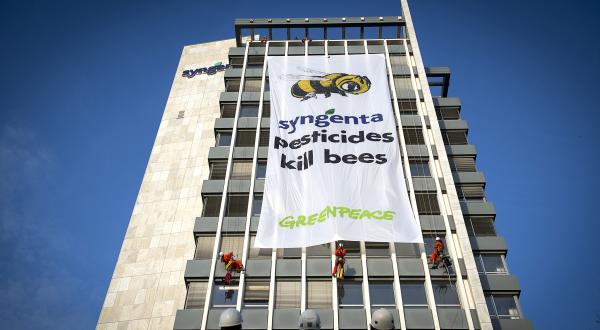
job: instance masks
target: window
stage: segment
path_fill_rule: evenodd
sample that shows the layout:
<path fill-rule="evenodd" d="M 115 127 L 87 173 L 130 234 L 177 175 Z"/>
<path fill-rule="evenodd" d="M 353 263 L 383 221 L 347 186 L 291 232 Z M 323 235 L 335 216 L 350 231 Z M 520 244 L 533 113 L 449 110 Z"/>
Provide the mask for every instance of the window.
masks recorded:
<path fill-rule="evenodd" d="M 331 280 L 315 280 L 309 279 L 307 283 L 307 299 L 309 309 L 332 309 L 332 284 Z"/>
<path fill-rule="evenodd" d="M 238 79 L 226 80 L 225 82 L 226 92 L 239 92 L 240 82 L 239 77 Z"/>
<path fill-rule="evenodd" d="M 225 208 L 225 212 L 224 216 L 229 217 L 245 217 L 246 215 L 248 203 L 248 195 L 228 195 Z"/>
<path fill-rule="evenodd" d="M 269 146 L 269 136 L 270 138 L 269 130 L 267 129 L 261 129 L 260 133 L 259 142 L 259 146 Z"/>
<path fill-rule="evenodd" d="M 435 281 L 432 283 L 433 287 L 434 298 L 437 305 L 444 306 L 453 306 L 460 305 L 460 303 L 457 292 L 455 283 L 453 282 L 451 283 L 447 281 Z"/>
<path fill-rule="evenodd" d="M 238 160 L 234 160 L 232 166 L 231 176 L 230 179 L 235 180 L 246 180 L 251 178 L 252 168 L 252 162 L 250 161 Z"/>
<path fill-rule="evenodd" d="M 252 234 L 250 237 L 250 244 L 248 258 L 251 259 L 271 259 L 272 249 L 268 248 L 258 248 L 254 247 L 254 245 L 256 238 L 256 234 Z"/>
<path fill-rule="evenodd" d="M 519 319 L 521 314 L 519 310 L 516 296 L 510 295 L 492 294 L 494 295 L 486 295 L 486 302 L 491 318 L 510 319 Z"/>
<path fill-rule="evenodd" d="M 252 130 L 238 130 L 236 137 L 235 146 L 238 147 L 253 147 L 254 145 L 256 135 L 256 131 Z"/>
<path fill-rule="evenodd" d="M 462 184 L 456 186 L 458 197 L 459 199 L 464 201 L 473 200 L 483 200 L 485 196 L 483 185 L 479 184 Z"/>
<path fill-rule="evenodd" d="M 236 105 L 235 103 L 226 103 L 221 105 L 221 118 L 233 118 L 235 117 Z"/>
<path fill-rule="evenodd" d="M 253 199 L 252 208 L 252 216 L 257 217 L 259 217 L 261 213 L 263 198 L 263 196 L 261 195 L 254 195 Z"/>
<path fill-rule="evenodd" d="M 202 216 L 205 217 L 218 217 L 219 215 L 220 208 L 221 202 L 221 196 L 219 195 L 211 195 L 203 197 L 203 211 Z"/>
<path fill-rule="evenodd" d="M 186 298 L 185 309 L 203 309 L 205 303 L 207 288 L 207 282 L 190 282 L 188 285 L 187 297 Z"/>
<path fill-rule="evenodd" d="M 434 193 L 415 193 L 415 196 L 419 213 L 423 215 L 436 215 L 440 213 L 439 205 L 437 199 L 437 195 Z"/>
<path fill-rule="evenodd" d="M 436 108 L 436 114 L 438 118 L 438 120 L 456 120 L 460 119 L 460 109 L 458 108 L 449 108 L 446 107 L 442 108 Z"/>
<path fill-rule="evenodd" d="M 464 145 L 468 144 L 466 131 L 457 131 L 453 130 L 451 131 L 443 131 L 442 134 L 444 144 L 449 145 Z"/>
<path fill-rule="evenodd" d="M 296 259 L 301 258 L 301 253 L 302 249 L 300 248 L 280 248 L 278 249 L 277 250 L 277 258 L 282 259 Z"/>
<path fill-rule="evenodd" d="M 224 253 L 233 252 L 233 255 L 241 258 L 243 250 L 244 236 L 238 235 L 226 234 L 226 233 L 222 235 L 220 248 L 219 251 Z"/>
<path fill-rule="evenodd" d="M 247 104 L 241 106 L 240 113 L 239 117 L 258 117 L 258 104 Z"/>
<path fill-rule="evenodd" d="M 263 104 L 263 110 L 262 117 L 265 118 L 269 118 L 271 114 L 270 111 L 270 102 L 269 104 L 268 102 Z"/>
<path fill-rule="evenodd" d="M 244 58 L 243 56 L 230 56 L 229 61 L 230 61 L 230 65 L 234 68 L 243 68 Z"/>
<path fill-rule="evenodd" d="M 409 163 L 411 174 L 414 177 L 431 177 L 431 174 L 428 160 L 410 159 Z"/>
<path fill-rule="evenodd" d="M 213 251 L 214 246 L 215 238 L 214 236 L 198 236 L 196 239 L 196 247 L 194 259 L 198 260 L 203 259 L 211 259 Z"/>
<path fill-rule="evenodd" d="M 245 283 L 244 306 L 247 307 L 268 307 L 269 296 L 270 282 L 267 280 L 254 280 L 248 279 Z"/>
<path fill-rule="evenodd" d="M 300 308 L 301 292 L 301 283 L 299 279 L 295 280 L 291 279 L 283 280 L 278 279 L 276 283 L 275 308 Z"/>
<path fill-rule="evenodd" d="M 264 91 L 266 92 L 270 91 L 270 85 L 268 77 L 265 81 Z"/>
<path fill-rule="evenodd" d="M 221 180 L 225 179 L 226 169 L 227 163 L 224 161 L 218 161 L 216 162 L 211 162 L 210 165 L 210 170 L 209 179 L 212 180 Z"/>
<path fill-rule="evenodd" d="M 363 304 L 362 281 L 358 279 L 351 279 L 347 278 L 342 281 L 338 282 L 339 285 L 338 290 L 338 298 L 339 308 L 362 308 Z"/>
<path fill-rule="evenodd" d="M 405 141 L 406 145 L 416 145 L 425 144 L 423 133 L 421 128 L 407 128 L 403 130 Z"/>
<path fill-rule="evenodd" d="M 489 236 L 496 236 L 496 230 L 495 232 L 494 222 L 493 218 L 489 217 L 470 217 L 465 219 L 465 223 L 469 236 L 482 236 L 480 237 Z"/>
<path fill-rule="evenodd" d="M 407 115 L 417 115 L 418 113 L 417 105 L 415 101 L 413 100 L 399 100 L 398 103 L 401 116 L 402 114 Z"/>
<path fill-rule="evenodd" d="M 365 245 L 365 251 L 367 256 L 370 257 L 390 257 L 389 243 L 381 242 L 366 242 Z"/>
<path fill-rule="evenodd" d="M 232 134 L 233 133 L 224 131 L 220 131 L 216 133 L 216 146 L 230 146 L 231 144 Z"/>
<path fill-rule="evenodd" d="M 396 91 L 398 98 L 414 98 L 414 92 L 412 84 L 411 79 L 407 77 L 399 77 L 395 76 L 394 78 L 394 82 Z"/>
<path fill-rule="evenodd" d="M 369 290 L 370 294 L 371 306 L 374 308 L 395 306 L 395 301 L 393 283 L 393 279 L 369 279 Z"/>
<path fill-rule="evenodd" d="M 506 274 L 507 272 L 504 256 L 500 254 L 485 253 L 487 254 L 475 254 L 474 256 L 478 271 L 481 273 L 490 274 Z"/>
<path fill-rule="evenodd" d="M 398 257 L 412 258 L 416 258 L 420 257 L 420 253 L 419 244 L 415 243 L 395 243 L 395 249 L 397 258 Z"/>
<path fill-rule="evenodd" d="M 244 92 L 260 92 L 261 88 L 261 83 L 262 83 L 261 79 L 257 79 L 249 78 L 245 80 L 244 85 Z"/>
<path fill-rule="evenodd" d="M 229 287 L 221 286 L 220 280 L 215 280 L 214 286 L 212 292 L 211 298 L 213 307 L 233 307 L 236 305 L 237 301 L 238 290 L 237 287 L 239 283 L 236 279 L 232 279 Z"/>
<path fill-rule="evenodd" d="M 326 244 L 323 244 L 307 247 L 306 252 L 307 250 L 307 256 L 312 257 L 329 257 L 331 256 L 331 252 L 329 243 L 324 243 Z"/>
<path fill-rule="evenodd" d="M 257 162 L 256 173 L 256 179 L 264 179 L 266 176 L 267 162 L 265 161 L 259 161 Z"/>
<path fill-rule="evenodd" d="M 408 66 L 407 60 L 406 56 L 402 55 L 391 55 L 389 56 L 391 64 L 393 67 L 398 66 Z"/>
<path fill-rule="evenodd" d="M 403 303 L 406 307 L 412 306 L 413 307 L 424 306 L 428 306 L 425 288 L 424 281 L 401 281 L 401 291 Z"/>
<path fill-rule="evenodd" d="M 262 67 L 264 63 L 264 55 L 249 55 L 247 61 L 247 67 Z"/>
<path fill-rule="evenodd" d="M 360 242 L 356 241 L 343 241 L 344 248 L 346 249 L 347 253 L 346 252 L 346 257 L 360 257 Z"/>
<path fill-rule="evenodd" d="M 475 159 L 472 157 L 449 157 L 449 163 L 452 171 L 459 172 L 476 172 Z"/>

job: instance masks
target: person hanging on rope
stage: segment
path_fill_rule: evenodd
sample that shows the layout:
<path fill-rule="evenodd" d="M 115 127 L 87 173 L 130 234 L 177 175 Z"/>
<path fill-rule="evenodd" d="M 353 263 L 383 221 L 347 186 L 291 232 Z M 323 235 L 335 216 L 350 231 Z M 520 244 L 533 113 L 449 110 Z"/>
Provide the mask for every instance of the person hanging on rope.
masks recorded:
<path fill-rule="evenodd" d="M 240 272 L 244 270 L 243 264 L 241 260 L 235 258 L 232 251 L 225 253 L 221 252 L 219 253 L 220 259 L 225 265 L 225 270 L 227 271 L 226 275 L 224 279 L 224 284 L 229 285 L 231 281 L 232 275 L 232 271 L 238 271 Z"/>
<path fill-rule="evenodd" d="M 332 276 L 334 276 L 340 279 L 344 279 L 344 269 L 346 250 L 343 246 L 343 242 L 338 242 L 337 249 L 336 247 L 335 253 L 336 259 L 332 274 Z"/>
<path fill-rule="evenodd" d="M 440 237 L 436 237 L 436 241 L 433 247 L 433 251 L 430 256 L 429 259 L 431 261 L 432 265 L 432 269 L 437 269 L 444 253 L 444 245 Z"/>

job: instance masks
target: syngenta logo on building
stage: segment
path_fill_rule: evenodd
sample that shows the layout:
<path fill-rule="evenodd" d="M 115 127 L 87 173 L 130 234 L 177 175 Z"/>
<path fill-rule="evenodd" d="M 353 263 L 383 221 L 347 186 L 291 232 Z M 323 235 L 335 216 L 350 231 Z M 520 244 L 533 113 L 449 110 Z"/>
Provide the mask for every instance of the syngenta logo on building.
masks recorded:
<path fill-rule="evenodd" d="M 395 122 L 391 106 L 385 60 L 382 55 L 353 55 L 349 56 L 313 57 L 268 57 L 268 66 L 270 81 L 271 115 L 267 170 L 261 214 L 255 246 L 280 248 L 309 246 L 337 240 L 389 241 L 422 242 L 421 234 L 412 214 L 404 180 Z"/>
<path fill-rule="evenodd" d="M 186 70 L 182 72 L 182 77 L 192 78 L 197 75 L 205 74 L 209 75 L 213 75 L 226 69 L 230 67 L 230 65 L 228 64 L 222 64 L 221 62 L 217 62 L 212 66 L 208 67 L 204 67 L 190 70 Z"/>

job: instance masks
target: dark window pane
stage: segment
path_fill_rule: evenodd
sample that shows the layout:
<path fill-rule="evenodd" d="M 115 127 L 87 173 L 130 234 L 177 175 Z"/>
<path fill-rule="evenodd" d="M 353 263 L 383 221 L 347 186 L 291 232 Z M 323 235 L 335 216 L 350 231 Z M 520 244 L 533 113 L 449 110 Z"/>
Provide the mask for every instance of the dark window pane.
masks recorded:
<path fill-rule="evenodd" d="M 444 131 L 442 135 L 445 144 L 448 145 L 463 145 L 468 144 L 467 137 L 467 135 L 465 131 Z"/>
<path fill-rule="evenodd" d="M 263 197 L 264 196 L 261 196 L 255 195 L 253 199 L 252 210 L 252 216 L 256 216 L 256 217 L 260 216 L 262 207 Z"/>
<path fill-rule="evenodd" d="M 245 217 L 247 212 L 248 196 L 246 195 L 228 195 L 227 199 L 225 211 L 225 216 L 230 217 Z"/>
<path fill-rule="evenodd" d="M 226 91 L 229 92 L 239 92 L 240 82 L 239 78 L 234 80 L 226 80 L 225 84 L 226 86 Z"/>
<path fill-rule="evenodd" d="M 427 305 L 427 300 L 424 282 L 421 281 L 417 282 L 407 282 L 401 281 L 401 292 L 404 305 Z"/>
<path fill-rule="evenodd" d="M 501 255 L 497 254 L 482 254 L 481 257 L 484 268 L 486 273 L 505 273 L 506 271 Z"/>
<path fill-rule="evenodd" d="M 259 179 L 264 179 L 266 176 L 267 161 L 260 161 L 257 163 L 256 172 L 256 178 Z"/>
<path fill-rule="evenodd" d="M 351 257 L 360 256 L 360 242 L 356 241 L 345 241 L 343 242 L 344 248 L 345 248 L 347 253 L 346 255 L 347 257 Z"/>
<path fill-rule="evenodd" d="M 371 304 L 373 306 L 394 306 L 395 304 L 393 281 L 391 280 L 369 280 L 369 288 Z"/>
<path fill-rule="evenodd" d="M 339 285 L 338 290 L 338 301 L 340 308 L 349 307 L 363 307 L 362 282 L 359 280 L 353 280 L 348 278 L 343 281 L 338 282 Z"/>
<path fill-rule="evenodd" d="M 481 200 L 485 197 L 483 185 L 471 184 L 462 184 L 456 186 L 458 198 L 462 200 Z"/>
<path fill-rule="evenodd" d="M 269 135 L 270 137 L 269 130 L 267 130 L 264 129 L 260 131 L 259 144 L 259 146 L 268 146 L 269 144 Z"/>
<path fill-rule="evenodd" d="M 488 217 L 472 217 L 468 218 L 468 222 L 472 227 L 472 233 L 476 236 L 496 236 L 495 228 L 494 226 L 493 219 Z"/>
<path fill-rule="evenodd" d="M 395 243 L 396 256 L 399 257 L 419 257 L 420 255 L 419 245 L 416 243 Z"/>
<path fill-rule="evenodd" d="M 240 113 L 239 117 L 258 117 L 258 105 L 242 105 L 241 110 L 240 108 Z"/>
<path fill-rule="evenodd" d="M 511 317 L 515 318 L 519 316 L 519 314 L 514 297 L 510 295 L 493 295 L 493 300 L 496 307 L 497 314 L 501 318 L 511 318 Z"/>
<path fill-rule="evenodd" d="M 410 160 L 409 162 L 411 174 L 414 177 L 431 177 L 430 167 L 429 166 L 429 162 L 426 160 Z"/>
<path fill-rule="evenodd" d="M 472 157 L 450 157 L 449 160 L 450 166 L 452 170 L 452 171 L 461 172 L 476 172 L 475 159 Z"/>
<path fill-rule="evenodd" d="M 219 215 L 221 200 L 221 196 L 219 195 L 214 195 L 212 196 L 205 196 L 203 199 L 203 212 L 202 216 L 205 217 L 218 217 Z"/>
<path fill-rule="evenodd" d="M 302 250 L 301 248 L 286 248 L 280 249 L 282 248 L 278 249 L 277 250 L 277 258 L 282 259 L 296 259 L 301 258 L 301 254 Z"/>
<path fill-rule="evenodd" d="M 327 243 L 324 244 L 307 247 L 307 256 L 314 257 L 329 257 L 331 254 L 330 247 L 331 246 Z"/>
<path fill-rule="evenodd" d="M 231 132 L 217 132 L 216 139 L 216 146 L 230 146 L 231 144 L 232 135 Z"/>
<path fill-rule="evenodd" d="M 220 162 L 212 162 L 210 165 L 210 172 L 209 179 L 214 180 L 221 180 L 225 179 L 226 169 L 227 164 L 228 163 L 219 161 Z"/>
<path fill-rule="evenodd" d="M 271 114 L 270 107 L 270 103 L 264 103 L 263 106 L 263 110 L 262 117 L 265 118 L 269 118 Z"/>
<path fill-rule="evenodd" d="M 238 284 L 236 280 L 231 280 L 230 286 L 226 287 L 222 286 L 219 281 L 215 281 L 215 284 L 212 291 L 212 296 L 211 298 L 213 307 L 232 307 L 236 305 L 237 301 L 238 290 L 232 290 L 231 287 L 236 287 Z"/>
<path fill-rule="evenodd" d="M 212 253 L 214 248 L 215 236 L 199 236 L 196 240 L 196 245 L 195 258 L 196 260 L 205 259 L 212 259 Z"/>
<path fill-rule="evenodd" d="M 432 193 L 416 193 L 415 196 L 419 213 L 419 214 L 430 215 L 435 215 L 440 214 L 440 211 L 437 199 L 437 195 Z"/>
<path fill-rule="evenodd" d="M 418 128 L 406 128 L 408 129 L 403 129 L 403 131 L 405 139 L 405 143 L 408 145 L 414 145 L 425 144 L 424 139 L 422 131 L 422 129 Z"/>
<path fill-rule="evenodd" d="M 252 130 L 238 130 L 236 137 L 236 139 L 235 146 L 240 147 L 253 147 L 256 135 L 256 132 Z"/>
<path fill-rule="evenodd" d="M 365 245 L 365 251 L 367 256 L 370 257 L 390 257 L 389 243 L 379 242 L 366 242 Z"/>
<path fill-rule="evenodd" d="M 437 305 L 460 305 L 460 304 L 455 284 L 444 281 L 445 282 L 433 282 L 433 286 L 434 298 Z"/>
<path fill-rule="evenodd" d="M 415 101 L 407 100 L 401 100 L 398 102 L 400 113 L 400 114 L 411 115 L 417 115 L 418 111 L 417 106 Z"/>
<path fill-rule="evenodd" d="M 221 118 L 235 118 L 236 104 L 227 103 L 221 105 Z"/>

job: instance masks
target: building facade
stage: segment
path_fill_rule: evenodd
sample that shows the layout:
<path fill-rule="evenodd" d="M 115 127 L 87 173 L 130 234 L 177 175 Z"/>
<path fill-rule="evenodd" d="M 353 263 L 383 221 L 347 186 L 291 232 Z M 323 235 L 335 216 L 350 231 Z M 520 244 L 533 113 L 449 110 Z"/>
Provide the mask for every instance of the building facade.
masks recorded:
<path fill-rule="evenodd" d="M 447 68 L 424 67 L 407 3 L 402 1 L 403 16 L 379 17 L 279 19 L 237 19 L 234 39 L 185 47 L 98 323 L 98 329 L 218 329 L 219 314 L 230 306 L 242 311 L 245 329 L 297 329 L 299 313 L 308 308 L 318 310 L 324 329 L 367 329 L 371 314 L 377 308 L 391 309 L 399 329 L 532 329 L 519 304 L 520 286 L 506 265 L 507 244 L 494 230 L 495 210 L 484 194 L 485 178 L 475 165 L 476 149 L 467 139 L 468 125 L 461 118 L 461 101 L 448 96 L 450 72 Z M 385 54 L 408 194 L 424 235 L 425 244 L 345 242 L 348 252 L 346 277 L 342 282 L 330 276 L 334 260 L 332 244 L 296 249 L 263 249 L 253 248 L 261 207 L 269 139 L 270 100 L 266 56 L 317 56 L 367 54 Z M 226 272 L 217 255 L 222 251 L 232 251 L 241 258 L 247 268 L 226 287 L 222 282 Z M 427 260 L 436 236 L 442 237 L 453 264 L 449 269 L 432 269 Z"/>

